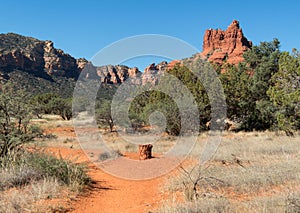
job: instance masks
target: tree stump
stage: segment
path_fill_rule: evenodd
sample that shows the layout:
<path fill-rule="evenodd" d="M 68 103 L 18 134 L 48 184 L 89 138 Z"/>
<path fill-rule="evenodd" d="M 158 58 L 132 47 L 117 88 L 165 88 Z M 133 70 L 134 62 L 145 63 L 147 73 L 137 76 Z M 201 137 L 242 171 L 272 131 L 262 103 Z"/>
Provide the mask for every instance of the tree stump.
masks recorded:
<path fill-rule="evenodd" d="M 152 146 L 153 148 L 152 144 L 147 144 L 145 145 L 139 145 L 139 158 L 140 160 L 144 160 L 152 158 Z"/>

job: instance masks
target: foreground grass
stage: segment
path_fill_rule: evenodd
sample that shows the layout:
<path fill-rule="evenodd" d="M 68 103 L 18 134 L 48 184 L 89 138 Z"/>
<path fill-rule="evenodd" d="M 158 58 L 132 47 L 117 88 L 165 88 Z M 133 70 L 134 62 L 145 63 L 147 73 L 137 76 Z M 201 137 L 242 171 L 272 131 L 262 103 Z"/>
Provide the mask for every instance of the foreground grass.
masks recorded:
<path fill-rule="evenodd" d="M 266 133 L 225 133 L 222 141 L 212 160 L 204 165 L 199 165 L 197 160 L 204 146 L 205 140 L 209 137 L 206 135 L 202 135 L 194 150 L 191 154 L 187 165 L 181 166 L 178 170 L 178 175 L 168 181 L 168 185 L 164 190 L 170 195 L 159 211 L 162 212 L 300 212 L 300 136 L 292 137 L 268 132 Z"/>
<path fill-rule="evenodd" d="M 36 152 L 20 151 L 9 157 L 0 159 L 1 164 L 0 167 L 0 212 L 22 212 L 49 211 L 37 204 L 38 201 L 60 197 L 67 191 L 73 191 L 75 194 L 81 191 L 90 181 L 90 179 L 87 174 L 87 169 L 84 165 L 76 164 L 68 160 L 64 160 L 42 152 Z"/>

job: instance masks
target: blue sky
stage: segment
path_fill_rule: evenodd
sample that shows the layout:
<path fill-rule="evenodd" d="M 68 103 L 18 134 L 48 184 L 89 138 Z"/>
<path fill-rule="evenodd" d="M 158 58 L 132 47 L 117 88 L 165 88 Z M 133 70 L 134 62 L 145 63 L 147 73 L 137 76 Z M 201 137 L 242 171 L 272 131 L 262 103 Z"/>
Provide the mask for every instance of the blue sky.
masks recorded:
<path fill-rule="evenodd" d="M 279 1 L 259 0 L 249 1 L 221 1 L 217 0 L 211 1 L 186 1 L 153 0 L 149 1 L 137 0 L 120 1 L 112 0 L 94 0 L 90 1 L 66 0 L 41 1 L 31 0 L 0 0 L 1 10 L 0 33 L 13 32 L 43 40 L 52 40 L 56 48 L 62 49 L 76 58 L 83 57 L 89 59 L 100 50 L 111 43 L 129 36 L 144 34 L 162 34 L 179 38 L 202 50 L 202 44 L 204 31 L 209 28 L 218 28 L 225 29 L 235 19 L 239 20 L 245 36 L 255 44 L 259 44 L 260 41 L 270 41 L 274 38 L 278 38 L 281 42 L 281 49 L 289 52 L 293 48 L 300 49 L 299 41 L 300 35 L 299 19 L 300 2 L 295 0 Z"/>

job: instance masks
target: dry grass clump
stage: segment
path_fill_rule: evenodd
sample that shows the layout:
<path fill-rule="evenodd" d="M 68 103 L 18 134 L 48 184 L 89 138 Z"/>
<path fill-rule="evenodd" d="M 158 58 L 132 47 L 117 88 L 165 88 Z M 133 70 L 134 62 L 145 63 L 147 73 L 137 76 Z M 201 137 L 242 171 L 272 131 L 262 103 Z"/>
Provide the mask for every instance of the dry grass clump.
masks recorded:
<path fill-rule="evenodd" d="M 297 193 L 293 193 L 288 196 L 286 200 L 286 205 L 287 207 L 286 212 L 300 212 L 300 194 L 299 192 Z"/>
<path fill-rule="evenodd" d="M 300 144 L 299 136 L 293 137 L 294 138 L 269 132 L 265 133 L 226 133 L 217 151 L 212 159 L 206 165 L 199 165 L 197 162 L 204 148 L 205 140 L 209 139 L 208 135 L 202 135 L 199 140 L 188 161 L 188 166 L 179 168 L 177 176 L 169 180 L 169 184 L 165 189 L 172 199 L 165 203 L 160 210 L 162 212 L 300 212 Z"/>
<path fill-rule="evenodd" d="M 40 152 L 30 152 L 24 151 L 19 153 L 15 153 L 16 156 L 9 158 L 9 157 L 1 159 L 0 172 L 0 212 L 12 212 L 37 211 L 45 207 L 38 207 L 34 204 L 40 200 L 51 199 L 61 195 L 61 191 L 74 191 L 76 194 L 84 188 L 91 181 L 87 174 L 87 169 L 84 165 L 76 164 L 70 161 Z"/>
<path fill-rule="evenodd" d="M 159 210 L 159 212 L 166 213 L 171 213 L 169 212 L 176 213 L 227 213 L 236 212 L 230 205 L 229 201 L 228 200 L 223 198 L 219 199 L 214 199 L 214 200 L 207 198 L 203 198 L 205 199 L 202 199 L 197 202 L 191 202 L 179 203 L 175 205 L 170 205 L 170 203 L 166 202 Z"/>
<path fill-rule="evenodd" d="M 18 212 L 22 212 L 26 211 L 31 212 L 41 210 L 41 207 L 37 208 L 34 203 L 41 200 L 50 199 L 58 197 L 65 188 L 60 184 L 58 180 L 51 178 L 45 178 L 38 181 L 34 181 L 24 187 L 17 189 L 19 190 L 13 189 L 0 195 L 0 212 L 12 212 L 10 213 Z M 44 209 L 48 209 L 45 205 Z"/>

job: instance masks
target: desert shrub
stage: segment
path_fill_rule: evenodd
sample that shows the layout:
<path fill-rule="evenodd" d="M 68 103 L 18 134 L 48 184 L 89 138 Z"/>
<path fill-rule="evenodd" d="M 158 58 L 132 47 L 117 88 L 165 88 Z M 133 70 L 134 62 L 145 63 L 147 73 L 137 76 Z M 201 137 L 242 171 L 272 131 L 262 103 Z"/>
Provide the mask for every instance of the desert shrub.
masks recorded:
<path fill-rule="evenodd" d="M 37 127 L 31 126 L 30 121 L 32 114 L 32 108 L 28 101 L 28 95 L 22 91 L 15 91 L 8 85 L 2 87 L 0 91 L 0 158 L 10 155 L 16 150 L 20 148 L 24 144 L 32 141 L 36 137 L 41 134 L 41 130 Z"/>
<path fill-rule="evenodd" d="M 44 177 L 53 177 L 58 179 L 62 183 L 72 187 L 79 188 L 79 189 L 85 185 L 89 183 L 90 179 L 87 174 L 87 167 L 82 164 L 76 164 L 69 160 L 62 159 L 62 157 L 57 158 L 57 157 L 48 154 L 42 153 L 28 153 L 27 164 L 34 168 Z"/>
<path fill-rule="evenodd" d="M 80 190 L 91 181 L 87 174 L 87 166 L 80 164 L 76 164 L 71 161 L 60 158 L 41 152 L 22 152 L 22 154 L 18 153 L 15 153 L 14 157 L 7 157 L 1 160 L 3 162 L 0 166 L 0 190 L 4 190 L 8 188 L 15 187 L 20 187 L 28 184 L 35 181 L 45 178 L 54 178 L 62 184 L 67 186 L 75 190 Z"/>

